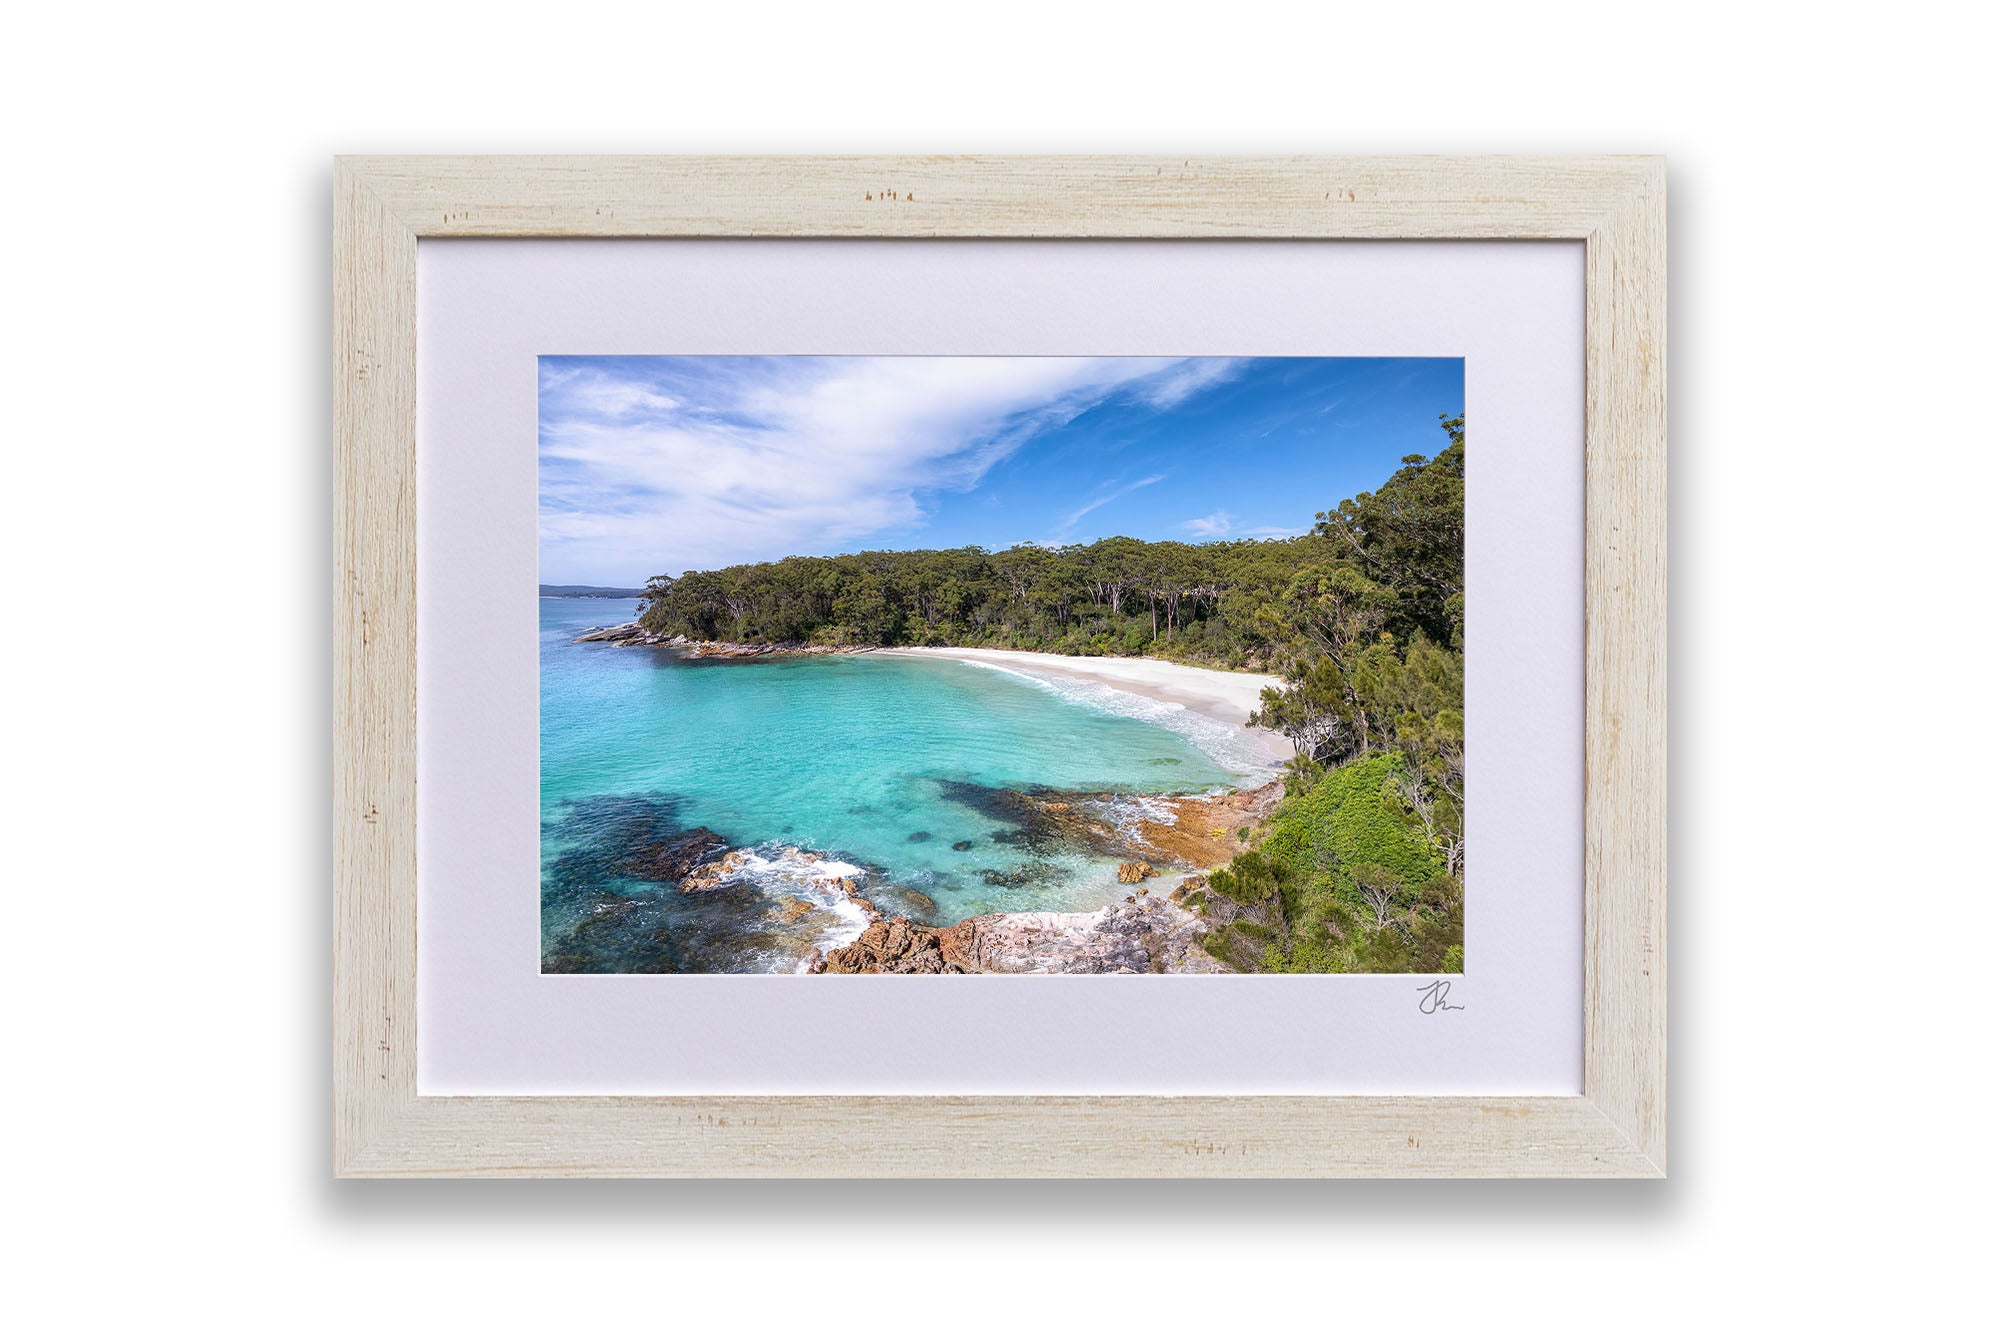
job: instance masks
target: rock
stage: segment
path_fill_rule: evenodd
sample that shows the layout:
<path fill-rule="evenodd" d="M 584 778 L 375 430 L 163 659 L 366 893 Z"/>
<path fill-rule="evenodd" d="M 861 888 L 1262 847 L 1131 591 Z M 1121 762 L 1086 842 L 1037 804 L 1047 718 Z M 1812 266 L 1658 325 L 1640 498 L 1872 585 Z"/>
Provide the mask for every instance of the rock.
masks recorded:
<path fill-rule="evenodd" d="M 1207 928 L 1199 917 L 1164 900 L 1153 898 L 1086 913 L 1003 913 L 971 918 L 936 934 L 940 959 L 949 971 L 1024 974 L 1072 974 L 1221 973 L 1231 970 L 1200 947 Z"/>
<path fill-rule="evenodd" d="M 792 895 L 785 895 L 781 898 L 779 906 L 768 915 L 783 924 L 791 924 L 810 914 L 814 909 L 811 903 Z"/>
<path fill-rule="evenodd" d="M 869 901 L 855 898 L 872 916 L 869 924 L 852 943 L 809 955 L 804 970 L 818 974 L 885 973 L 947 975 L 966 973 L 1041 974 L 1163 974 L 1223 973 L 1235 970 L 1202 947 L 1210 932 L 1209 921 L 1169 899 L 1148 894 L 1090 913 L 998 913 L 970 918 L 944 928 L 925 927 L 904 916 L 883 917 Z M 888 890 L 914 900 L 920 896 L 910 889 Z"/>
<path fill-rule="evenodd" d="M 809 964 L 809 969 L 821 974 L 845 975 L 886 973 L 899 974 L 943 974 L 958 970 L 946 962 L 940 947 L 940 931 L 914 924 L 903 916 L 872 922 L 853 943 L 826 952 L 816 965 Z"/>
<path fill-rule="evenodd" d="M 675 641 L 645 629 L 637 621 L 619 625 L 592 629 L 571 641 L 576 643 L 605 642 L 618 646 L 654 646 L 670 644 Z"/>
<path fill-rule="evenodd" d="M 1150 891 L 1148 888 L 1142 886 L 1136 890 L 1136 895 L 1139 897 L 1144 897 L 1149 895 Z"/>
<path fill-rule="evenodd" d="M 619 642 L 638 637 L 646 633 L 636 621 L 614 626 L 594 628 L 577 637 L 572 641 L 578 643 L 595 642 Z"/>
<path fill-rule="evenodd" d="M 928 841 L 932 839 L 933 835 L 925 830 L 911 833 L 905 841 L 912 844 L 920 844 Z"/>
<path fill-rule="evenodd" d="M 937 933 L 937 940 L 941 959 L 950 971 L 967 972 L 978 970 L 973 961 L 976 932 L 976 919 L 961 922 Z"/>
<path fill-rule="evenodd" d="M 1125 845 L 1116 832 L 1068 800 L 1052 799 L 1047 793 L 1029 792 L 941 778 L 937 784 L 941 796 L 1005 827 L 991 831 L 987 836 L 994 843 L 1018 846 L 1035 853 L 1067 847 L 1103 855 L 1120 855 Z"/>
<path fill-rule="evenodd" d="M 718 859 L 696 868 L 680 880 L 679 887 L 683 893 L 703 892 L 717 888 L 727 879 L 742 869 L 753 854 L 747 849 L 737 849 L 728 852 Z"/>
<path fill-rule="evenodd" d="M 981 871 L 981 878 L 988 886 L 1005 887 L 1019 887 L 1028 883 L 1029 871 L 1024 867 L 1017 867 L 1006 871 L 987 869 Z"/>
<path fill-rule="evenodd" d="M 665 837 L 648 838 L 633 845 L 622 858 L 611 866 L 612 873 L 618 876 L 657 882 L 678 881 L 689 875 L 701 863 L 727 847 L 726 840 L 705 827 L 699 827 Z"/>
<path fill-rule="evenodd" d="M 959 783 L 945 793 L 991 818 L 1016 825 L 1014 832 L 997 835 L 995 840 L 1026 843 L 1033 851 L 1058 844 L 1089 854 L 1197 869 L 1224 866 L 1258 823 L 1270 815 L 1284 795 L 1281 781 L 1254 790 L 1179 796 L 1137 796 L 1115 793 L 1005 792 Z"/>
<path fill-rule="evenodd" d="M 1121 884 L 1136 884 L 1147 878 L 1155 876 L 1159 873 L 1149 864 L 1142 862 L 1128 862 L 1117 865 L 1117 881 Z"/>
<path fill-rule="evenodd" d="M 1209 878 L 1204 874 L 1185 876 L 1169 894 L 1170 899 L 1177 903 L 1185 902 L 1192 893 L 1207 887 Z"/>
<path fill-rule="evenodd" d="M 662 973 L 678 971 L 682 965 L 676 946 L 661 915 L 660 904 L 655 900 L 623 898 L 607 893 L 598 895 L 589 912 L 542 957 L 543 973 Z"/>
<path fill-rule="evenodd" d="M 967 852 L 973 850 L 975 846 L 974 842 L 970 840 L 962 840 L 952 843 L 952 849 L 956 852 Z"/>

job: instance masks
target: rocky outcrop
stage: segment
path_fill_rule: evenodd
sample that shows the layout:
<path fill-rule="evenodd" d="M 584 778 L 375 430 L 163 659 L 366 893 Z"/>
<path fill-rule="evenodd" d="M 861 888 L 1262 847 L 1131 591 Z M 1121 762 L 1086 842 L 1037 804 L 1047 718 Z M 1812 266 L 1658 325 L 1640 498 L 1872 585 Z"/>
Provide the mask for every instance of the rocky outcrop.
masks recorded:
<path fill-rule="evenodd" d="M 823 974 L 939 974 L 957 970 L 946 963 L 939 945 L 939 930 L 915 925 L 903 916 L 871 922 L 853 943 L 831 949 L 809 963 L 808 971 Z"/>
<path fill-rule="evenodd" d="M 886 973 L 909 974 L 1148 974 L 1224 973 L 1230 970 L 1200 947 L 1206 928 L 1200 917 L 1165 899 L 1149 896 L 1089 913 L 1003 913 L 971 918 L 946 929 L 923 927 L 901 917 L 871 923 L 853 943 L 834 949 L 811 961 L 808 971 L 832 974 Z"/>
<path fill-rule="evenodd" d="M 577 643 L 604 642 L 619 644 L 643 643 L 650 644 L 664 642 L 661 637 L 646 630 L 636 621 L 607 627 L 592 628 L 572 641 Z"/>
<path fill-rule="evenodd" d="M 622 877 L 657 882 L 681 881 L 695 871 L 700 864 L 727 848 L 727 843 L 721 836 L 704 827 L 698 827 L 669 836 L 650 838 L 636 843 L 611 868 L 613 873 Z"/>
<path fill-rule="evenodd" d="M 1283 796 L 1283 783 L 1277 780 L 1261 788 L 1217 794 L 1156 798 L 1139 805 L 1136 816 L 1120 826 L 1131 849 L 1155 852 L 1160 860 L 1198 869 L 1211 869 L 1228 864 L 1241 846 L 1239 831 L 1252 828 L 1275 810 Z"/>
<path fill-rule="evenodd" d="M 862 653 L 873 651 L 873 647 L 866 645 L 826 645 L 795 641 L 759 644 L 751 644 L 722 641 L 692 640 L 683 635 L 665 635 L 647 630 L 637 621 L 613 626 L 591 629 L 571 641 L 577 643 L 605 642 L 618 646 L 652 646 L 679 649 L 688 657 L 725 659 Z"/>
<path fill-rule="evenodd" d="M 1109 793 L 1025 792 L 958 782 L 940 782 L 943 795 L 1011 828 L 990 835 L 994 841 L 1035 853 L 1059 846 L 1123 861 L 1207 870 L 1227 864 L 1244 843 L 1241 834 L 1269 815 L 1283 797 L 1282 783 L 1276 781 L 1256 790 L 1162 797 Z"/>
<path fill-rule="evenodd" d="M 1158 871 L 1149 864 L 1142 862 L 1119 863 L 1116 872 L 1118 884 L 1137 884 L 1148 878 L 1157 876 Z"/>
<path fill-rule="evenodd" d="M 965 970 L 998 973 L 1116 974 L 1219 972 L 1227 970 L 1199 946 L 1206 928 L 1197 916 L 1170 902 L 1150 896 L 1090 913 L 1012 913 L 971 919 L 960 926 L 970 928 L 961 948 Z"/>

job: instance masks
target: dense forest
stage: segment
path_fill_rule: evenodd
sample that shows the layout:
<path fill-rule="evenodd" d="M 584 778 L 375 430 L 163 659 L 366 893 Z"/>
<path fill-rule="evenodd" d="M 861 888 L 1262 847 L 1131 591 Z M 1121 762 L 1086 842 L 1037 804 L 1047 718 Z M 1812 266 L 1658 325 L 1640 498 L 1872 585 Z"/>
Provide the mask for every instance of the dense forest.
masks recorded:
<path fill-rule="evenodd" d="M 980 646 L 1090 655 L 1142 655 L 1273 672 L 1287 684 L 1266 692 L 1255 722 L 1288 735 L 1299 752 L 1287 769 L 1285 799 L 1258 838 L 1196 898 L 1214 921 L 1210 950 L 1238 967 L 1285 971 L 1458 971 L 1463 963 L 1463 566 L 1464 417 L 1440 419 L 1449 444 L 1432 458 L 1410 455 L 1382 485 L 1318 514 L 1311 532 L 1291 539 L 1190 544 L 1114 538 L 1077 546 L 889 552 L 787 559 L 649 580 L 640 622 L 655 633 L 742 642 Z"/>

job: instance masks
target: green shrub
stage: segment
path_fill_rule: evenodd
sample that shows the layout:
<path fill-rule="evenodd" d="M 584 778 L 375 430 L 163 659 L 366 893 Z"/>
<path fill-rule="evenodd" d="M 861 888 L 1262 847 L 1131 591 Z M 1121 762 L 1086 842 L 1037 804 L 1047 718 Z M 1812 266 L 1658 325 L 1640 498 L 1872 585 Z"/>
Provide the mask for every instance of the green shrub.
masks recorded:
<path fill-rule="evenodd" d="M 1271 861 L 1256 851 L 1238 853 L 1229 866 L 1209 873 L 1209 889 L 1238 903 L 1252 905 L 1266 901 L 1274 893 L 1280 893 L 1292 876 L 1291 866 Z"/>
<path fill-rule="evenodd" d="M 1397 753 L 1380 754 L 1328 772 L 1300 796 L 1288 797 L 1274 819 L 1261 851 L 1272 861 L 1286 865 L 1301 882 L 1331 877 L 1333 891 L 1345 901 L 1356 902 L 1353 869 L 1363 865 L 1381 866 L 1409 885 L 1422 885 L 1445 873 L 1443 862 L 1415 823 L 1396 789 L 1404 759 Z"/>
<path fill-rule="evenodd" d="M 1326 772 L 1282 802 L 1259 849 L 1239 853 L 1227 868 L 1209 873 L 1209 891 L 1243 906 L 1262 905 L 1277 896 L 1282 915 L 1275 930 L 1240 921 L 1212 933 L 1204 943 L 1212 954 L 1233 966 L 1266 971 L 1325 973 L 1443 971 L 1462 965 L 1463 894 L 1404 802 L 1397 781 L 1404 761 L 1398 753 L 1375 755 Z"/>

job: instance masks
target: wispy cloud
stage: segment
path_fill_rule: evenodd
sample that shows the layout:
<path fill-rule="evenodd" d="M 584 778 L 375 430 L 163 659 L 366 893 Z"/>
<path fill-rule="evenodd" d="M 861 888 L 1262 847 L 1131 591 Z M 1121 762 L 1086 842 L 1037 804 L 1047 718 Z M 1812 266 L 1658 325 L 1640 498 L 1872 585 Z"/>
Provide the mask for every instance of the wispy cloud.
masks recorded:
<path fill-rule="evenodd" d="M 1225 381 L 1237 375 L 1247 363 L 1247 358 L 1206 357 L 1184 360 L 1167 372 L 1153 377 L 1137 388 L 1136 396 L 1155 408 L 1163 410 L 1177 405 L 1201 390 Z"/>
<path fill-rule="evenodd" d="M 1058 534 L 1065 534 L 1072 530 L 1083 517 L 1096 510 L 1138 490 L 1156 484 L 1165 479 L 1164 474 L 1148 476 L 1125 484 L 1112 483 L 1110 488 L 1088 502 L 1064 516 L 1058 526 Z"/>
<path fill-rule="evenodd" d="M 1208 515 L 1184 521 L 1177 526 L 1192 535 L 1196 541 L 1206 541 L 1228 538 L 1264 540 L 1300 536 L 1311 529 L 1301 527 L 1291 528 L 1263 525 L 1237 528 L 1235 516 L 1227 511 L 1218 510 Z"/>
<path fill-rule="evenodd" d="M 1199 540 L 1208 540 L 1226 536 L 1231 532 L 1234 520 L 1232 515 L 1225 511 L 1219 510 L 1206 516 L 1187 520 L 1179 524 L 1180 528 L 1191 533 Z"/>
<path fill-rule="evenodd" d="M 860 543 L 874 534 L 922 526 L 930 498 L 945 490 L 968 490 L 1025 442 L 1115 398 L 1164 410 L 1239 372 L 1239 363 L 1216 359 L 925 357 L 840 358 L 544 358 L 540 378 L 541 535 L 543 578 L 548 581 L 616 581 Z M 1163 477 L 1151 476 L 1109 487 L 1067 517 L 1062 532 L 1094 510 Z"/>

